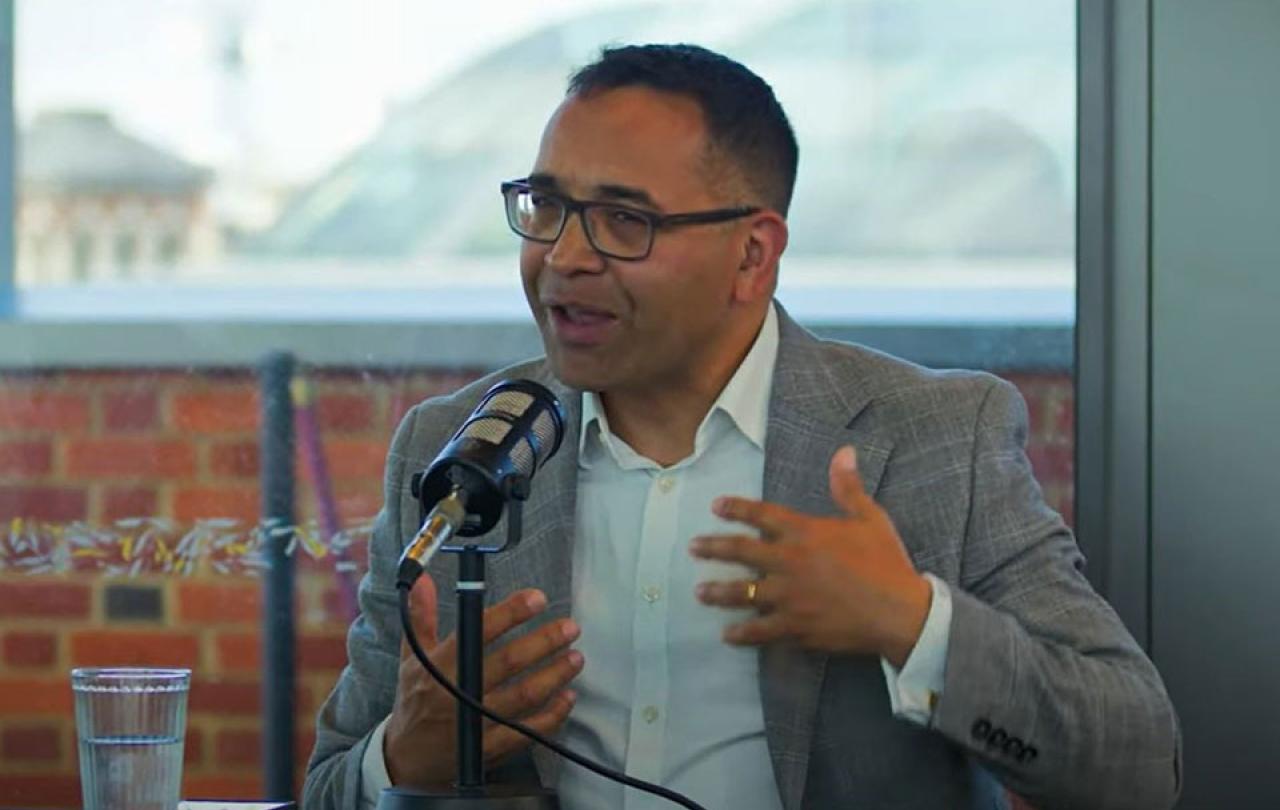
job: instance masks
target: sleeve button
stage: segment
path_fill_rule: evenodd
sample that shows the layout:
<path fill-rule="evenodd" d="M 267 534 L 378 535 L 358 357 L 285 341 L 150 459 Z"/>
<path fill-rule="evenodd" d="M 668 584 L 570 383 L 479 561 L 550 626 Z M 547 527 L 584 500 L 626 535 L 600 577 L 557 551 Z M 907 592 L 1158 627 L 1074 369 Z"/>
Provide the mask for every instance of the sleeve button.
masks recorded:
<path fill-rule="evenodd" d="M 971 734 L 975 740 L 984 741 L 990 736 L 992 728 L 991 723 L 984 718 L 976 721 L 971 728 Z"/>

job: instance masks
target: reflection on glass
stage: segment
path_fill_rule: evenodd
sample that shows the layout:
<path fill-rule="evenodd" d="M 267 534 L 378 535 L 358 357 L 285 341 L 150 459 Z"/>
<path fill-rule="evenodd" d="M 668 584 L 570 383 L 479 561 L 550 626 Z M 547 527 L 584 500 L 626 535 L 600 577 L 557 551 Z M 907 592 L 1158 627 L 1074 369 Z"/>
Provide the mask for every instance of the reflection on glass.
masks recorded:
<path fill-rule="evenodd" d="M 1068 279 L 1073 251 L 1074 4 L 1068 1 L 972 0 L 941 5 L 921 0 L 792 0 L 765 4 L 706 0 L 694 14 L 688 2 L 567 2 L 540 12 L 521 10 L 521 25 L 483 43 L 439 43 L 402 28 L 426 13 L 403 0 L 375 4 L 365 28 L 349 33 L 364 4 L 188 2 L 157 7 L 128 0 L 137 13 L 67 12 L 69 0 L 23 3 L 19 17 L 17 93 L 21 131 L 17 282 L 27 287 L 131 278 L 303 284 L 382 276 L 424 283 L 466 271 L 467 281 L 514 285 L 508 236 L 494 188 L 499 180 L 526 174 L 546 113 L 562 95 L 565 75 L 608 41 L 696 40 L 741 59 L 771 79 L 796 128 L 803 156 L 791 222 L 788 283 L 850 283 L 944 271 L 965 285 L 1005 278 Z M 326 42 L 341 42 L 347 58 L 343 70 L 317 61 Z M 451 55 L 447 65 L 422 53 L 428 43 Z M 456 11 L 455 25 L 492 10 Z M 137 234 L 126 263 L 119 240 Z M 295 27 L 300 15 L 309 20 L 305 37 Z"/>

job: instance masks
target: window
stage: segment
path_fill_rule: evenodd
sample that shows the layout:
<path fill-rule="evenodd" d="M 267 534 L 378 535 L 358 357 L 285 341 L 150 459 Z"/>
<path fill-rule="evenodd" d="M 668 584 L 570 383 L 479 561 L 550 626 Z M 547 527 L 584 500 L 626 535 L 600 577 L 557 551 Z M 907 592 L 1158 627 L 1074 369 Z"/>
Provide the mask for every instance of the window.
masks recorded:
<path fill-rule="evenodd" d="M 808 317 L 850 322 L 1003 322 L 1068 324 L 1072 318 L 1074 158 L 1074 4 L 1063 0 L 1031 5 L 1010 0 L 969 0 L 943 8 L 921 0 L 755 3 L 705 2 L 692 14 L 687 3 L 563 2 L 520 11 L 486 35 L 494 14 L 458 9 L 445 12 L 413 2 L 329 3 L 121 2 L 87 9 L 71 0 L 21 3 L 17 17 L 18 241 L 74 239 L 77 227 L 112 232 L 129 210 L 140 232 L 140 267 L 132 279 L 176 285 L 228 318 L 339 316 L 351 303 L 346 293 L 363 289 L 362 318 L 400 317 L 404 291 L 428 293 L 446 283 L 454 293 L 449 314 L 504 317 L 521 308 L 510 260 L 512 243 L 500 216 L 497 183 L 527 171 L 546 113 L 560 98 L 567 73 L 609 41 L 692 39 L 720 49 L 767 75 L 792 117 L 803 149 L 784 287 L 793 311 Z M 70 254 L 19 254 L 15 282 L 31 301 L 47 300 L 57 284 L 111 284 L 128 275 L 99 248 L 89 259 L 80 243 Z M 252 287 L 286 287 L 294 294 L 256 309 L 234 291 Z M 124 317 L 157 317 L 148 296 L 114 301 Z"/>
<path fill-rule="evenodd" d="M 0 593 L 0 690 L 43 697 L 0 717 L 0 733 L 27 742 L 0 757 L 0 804 L 79 806 L 65 669 L 98 662 L 180 664 L 195 669 L 183 791 L 186 796 L 261 797 L 260 539 L 259 358 L 271 348 L 298 355 L 295 558 L 298 562 L 298 768 L 311 748 L 314 713 L 346 659 L 343 642 L 370 521 L 381 503 L 382 464 L 392 429 L 412 404 L 535 351 L 497 187 L 525 172 L 569 72 L 612 41 L 697 41 L 741 60 L 773 84 L 796 128 L 802 157 L 780 298 L 806 325 L 931 364 L 987 368 L 1017 382 L 1032 409 L 1031 457 L 1051 505 L 1072 514 L 1072 327 L 1074 320 L 1075 3 L 1070 0 L 664 0 L 556 0 L 445 5 L 414 0 L 174 0 L 16 0 L 14 37 L 16 142 L 0 146 L 16 167 L 13 273 L 17 312 L 0 326 Z M 189 570 L 174 551 L 188 538 L 194 553 Z"/>

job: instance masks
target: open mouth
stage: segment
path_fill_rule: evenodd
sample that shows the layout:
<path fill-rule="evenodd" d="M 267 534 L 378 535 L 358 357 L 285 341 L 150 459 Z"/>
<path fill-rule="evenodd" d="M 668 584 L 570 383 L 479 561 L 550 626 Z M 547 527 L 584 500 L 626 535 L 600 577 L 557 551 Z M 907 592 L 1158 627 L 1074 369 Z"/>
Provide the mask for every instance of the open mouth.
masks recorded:
<path fill-rule="evenodd" d="M 558 319 L 562 319 L 574 325 L 594 325 L 616 320 L 616 316 L 606 311 L 575 305 L 553 305 L 551 309 Z"/>
<path fill-rule="evenodd" d="M 604 340 L 613 326 L 617 323 L 618 317 L 606 311 L 574 304 L 552 305 L 549 308 L 556 335 L 566 342 L 574 344 L 595 344 Z"/>

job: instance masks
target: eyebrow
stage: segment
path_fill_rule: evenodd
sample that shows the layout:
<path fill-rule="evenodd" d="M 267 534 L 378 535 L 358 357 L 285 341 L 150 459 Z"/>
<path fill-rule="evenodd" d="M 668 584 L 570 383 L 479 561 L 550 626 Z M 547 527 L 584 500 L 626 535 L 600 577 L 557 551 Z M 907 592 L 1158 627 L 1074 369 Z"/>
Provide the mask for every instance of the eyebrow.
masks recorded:
<path fill-rule="evenodd" d="M 603 184 L 595 187 L 592 199 L 606 201 L 618 200 L 635 202 L 654 209 L 661 208 L 648 192 L 642 189 L 618 184 Z M 530 186 L 551 191 L 563 191 L 562 187 L 556 176 L 546 173 L 535 173 L 528 176 L 527 181 Z"/>
<path fill-rule="evenodd" d="M 645 190 L 632 187 L 613 184 L 597 185 L 597 192 L 600 197 L 607 199 L 632 201 L 656 209 L 661 208 Z"/>
<path fill-rule="evenodd" d="M 535 173 L 530 175 L 526 178 L 526 182 L 532 187 L 549 190 L 559 190 L 560 186 L 559 182 L 554 176 L 546 173 Z"/>

